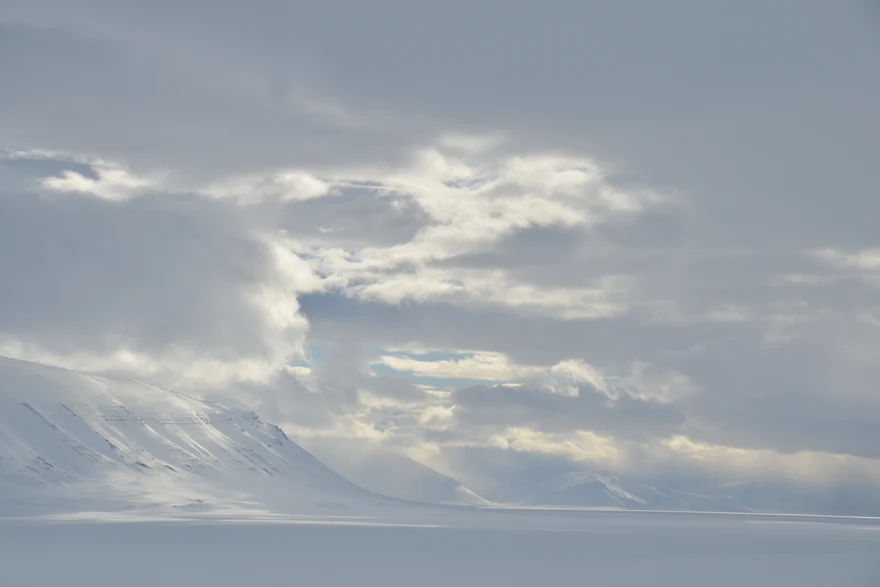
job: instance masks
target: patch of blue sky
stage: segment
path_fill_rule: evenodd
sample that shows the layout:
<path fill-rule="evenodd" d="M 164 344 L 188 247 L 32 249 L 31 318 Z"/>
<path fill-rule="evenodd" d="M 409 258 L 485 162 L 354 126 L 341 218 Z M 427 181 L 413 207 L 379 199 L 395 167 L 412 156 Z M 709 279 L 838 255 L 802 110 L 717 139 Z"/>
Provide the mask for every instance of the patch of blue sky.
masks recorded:
<path fill-rule="evenodd" d="M 408 351 L 390 351 L 379 348 L 378 350 L 382 356 L 389 356 L 409 358 L 426 362 L 451 361 L 471 358 L 475 357 L 475 353 L 458 351 L 444 350 Z"/>
<path fill-rule="evenodd" d="M 375 364 L 371 366 L 374 374 L 379 375 L 401 377 L 405 378 L 415 384 L 428 386 L 440 390 L 449 390 L 457 388 L 478 385 L 493 385 L 500 382 L 488 382 L 484 380 L 461 378 L 430 376 L 418 375 L 410 371 L 401 371 L 382 364 Z"/>
<path fill-rule="evenodd" d="M 91 165 L 60 158 L 52 157 L 35 152 L 19 151 L 4 149 L 0 149 L 0 172 L 6 177 L 16 177 L 31 180 L 36 177 L 53 177 L 62 175 L 66 171 L 74 172 L 92 180 L 98 180 L 98 175 Z"/>
<path fill-rule="evenodd" d="M 292 367 L 313 367 L 323 361 L 326 356 L 326 353 L 320 346 L 310 343 L 305 345 L 304 353 L 304 357 L 292 359 L 288 364 Z"/>
<path fill-rule="evenodd" d="M 380 375 L 403 377 L 419 385 L 425 385 L 443 390 L 467 386 L 504 383 L 501 381 L 488 381 L 484 379 L 420 375 L 408 370 L 401 370 L 379 363 L 371 365 L 373 373 Z M 433 363 L 445 361 L 455 361 L 473 358 L 477 354 L 472 352 L 445 350 L 408 351 L 391 351 L 377 347 L 378 355 L 412 359 L 426 363 Z"/>

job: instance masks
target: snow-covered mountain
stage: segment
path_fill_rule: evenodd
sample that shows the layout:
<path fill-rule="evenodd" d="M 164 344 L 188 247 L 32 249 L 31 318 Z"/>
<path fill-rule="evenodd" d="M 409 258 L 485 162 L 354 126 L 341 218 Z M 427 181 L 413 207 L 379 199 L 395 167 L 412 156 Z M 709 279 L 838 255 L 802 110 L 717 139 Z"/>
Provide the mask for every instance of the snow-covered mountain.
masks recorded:
<path fill-rule="evenodd" d="M 33 510 L 106 510 L 157 507 L 172 507 L 188 509 L 237 509 L 307 512 L 338 512 L 361 506 L 376 506 L 389 501 L 358 487 L 331 470 L 293 442 L 278 427 L 262 421 L 256 414 L 236 410 L 135 381 L 101 377 L 0 357 L 0 515 L 23 514 Z"/>
<path fill-rule="evenodd" d="M 680 479 L 655 479 L 580 470 L 572 470 L 549 475 L 537 475 L 533 481 L 519 484 L 516 494 L 507 494 L 509 500 L 521 505 L 540 506 L 558 506 L 652 510 L 815 514 L 853 516 L 880 516 L 880 499 L 871 487 L 812 487 L 790 482 L 762 483 L 714 483 L 708 480 Z"/>

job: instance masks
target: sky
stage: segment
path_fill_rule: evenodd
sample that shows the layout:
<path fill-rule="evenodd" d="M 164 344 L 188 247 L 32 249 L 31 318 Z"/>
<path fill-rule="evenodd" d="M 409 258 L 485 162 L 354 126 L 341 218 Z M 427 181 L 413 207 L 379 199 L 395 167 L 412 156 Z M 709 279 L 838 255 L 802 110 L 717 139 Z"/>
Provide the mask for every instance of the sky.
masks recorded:
<path fill-rule="evenodd" d="M 535 472 L 550 463 L 628 474 L 819 484 L 880 483 L 880 242 L 878 238 L 880 133 L 880 4 L 866 0 L 548 2 L 418 2 L 161 0 L 135 5 L 104 0 L 0 0 L 0 355 L 78 369 L 124 374 L 254 409 L 298 438 L 355 440 L 406 455 L 478 487 L 500 462 Z"/>

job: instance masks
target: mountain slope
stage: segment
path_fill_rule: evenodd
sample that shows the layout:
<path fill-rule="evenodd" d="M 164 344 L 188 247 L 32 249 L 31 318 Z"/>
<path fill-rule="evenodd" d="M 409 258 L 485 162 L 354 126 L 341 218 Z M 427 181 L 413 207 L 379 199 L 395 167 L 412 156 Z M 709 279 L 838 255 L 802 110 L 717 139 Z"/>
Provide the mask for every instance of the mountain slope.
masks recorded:
<path fill-rule="evenodd" d="M 99 377 L 0 357 L 0 513 L 17 514 L 33 509 L 109 509 L 170 506 L 194 509 L 266 509 L 302 512 L 335 510 L 341 512 L 352 506 L 382 504 L 384 499 L 360 488 L 335 473 L 293 442 L 278 428 L 259 419 L 256 414 L 236 410 L 135 381 Z"/>
<path fill-rule="evenodd" d="M 431 503 L 480 506 L 494 505 L 475 493 L 456 480 L 440 473 L 402 454 L 369 446 L 360 441 L 329 438 L 308 439 L 306 447 L 323 462 L 357 485 L 379 494 L 406 500 Z"/>

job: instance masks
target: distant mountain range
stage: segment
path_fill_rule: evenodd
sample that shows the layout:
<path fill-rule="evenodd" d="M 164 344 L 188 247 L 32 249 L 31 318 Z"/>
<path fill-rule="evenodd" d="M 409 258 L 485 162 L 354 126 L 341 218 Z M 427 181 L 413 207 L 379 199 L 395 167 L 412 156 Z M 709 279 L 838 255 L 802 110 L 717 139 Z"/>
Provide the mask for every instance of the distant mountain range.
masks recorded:
<path fill-rule="evenodd" d="M 719 484 L 703 481 L 682 481 L 649 479 L 574 469 L 551 475 L 541 474 L 529 475 L 520 473 L 505 486 L 505 490 L 497 496 L 492 492 L 486 493 L 487 497 L 523 506 L 541 506 L 619 508 L 633 510 L 657 510 L 810 514 L 853 516 L 880 516 L 880 497 L 871 487 L 807 487 L 793 483 L 760 483 L 754 482 Z"/>

